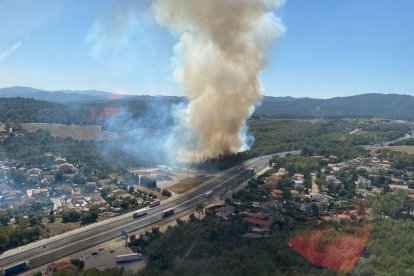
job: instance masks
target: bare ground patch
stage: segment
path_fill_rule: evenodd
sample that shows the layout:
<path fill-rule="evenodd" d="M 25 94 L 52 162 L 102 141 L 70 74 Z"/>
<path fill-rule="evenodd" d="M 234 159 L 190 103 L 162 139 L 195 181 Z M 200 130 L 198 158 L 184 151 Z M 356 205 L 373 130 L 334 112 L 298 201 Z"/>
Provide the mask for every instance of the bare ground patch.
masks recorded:
<path fill-rule="evenodd" d="M 185 192 L 195 187 L 212 178 L 213 177 L 196 177 L 194 178 L 188 178 L 182 179 L 176 184 L 175 184 L 168 188 L 168 190 L 174 193 L 180 194 Z"/>
<path fill-rule="evenodd" d="M 56 218 L 54 223 L 49 223 L 47 218 L 45 218 L 43 219 L 43 223 L 50 231 L 50 235 L 53 236 L 58 235 L 65 232 L 80 228 L 81 227 L 79 222 L 73 223 L 63 223 L 61 218 Z"/>
<path fill-rule="evenodd" d="M 385 149 L 386 149 L 397 152 L 404 152 L 408 154 L 414 154 L 414 146 L 385 146 L 383 147 L 378 147 L 371 149 L 374 151 Z"/>

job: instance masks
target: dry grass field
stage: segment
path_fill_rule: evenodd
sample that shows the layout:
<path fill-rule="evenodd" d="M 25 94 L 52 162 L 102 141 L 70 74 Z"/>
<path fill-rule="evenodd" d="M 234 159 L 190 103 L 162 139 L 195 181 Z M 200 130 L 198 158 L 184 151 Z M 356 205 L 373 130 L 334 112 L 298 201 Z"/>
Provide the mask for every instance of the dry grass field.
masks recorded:
<path fill-rule="evenodd" d="M 370 150 L 374 151 L 381 150 L 383 149 L 386 149 L 397 152 L 404 152 L 408 154 L 414 154 L 414 146 L 386 146 L 382 147 L 377 147 Z"/>
<path fill-rule="evenodd" d="M 48 132 L 51 136 L 65 138 L 71 137 L 72 138 L 80 141 L 103 140 L 110 140 L 119 138 L 119 134 L 112 132 L 102 131 L 101 126 L 95 125 L 89 125 L 85 126 L 77 125 L 51 124 L 47 123 L 26 123 L 21 125 L 23 129 L 29 132 L 35 132 L 41 130 Z"/>
<path fill-rule="evenodd" d="M 197 177 L 193 178 L 186 178 L 181 180 L 176 184 L 168 188 L 168 190 L 174 193 L 180 194 L 185 192 L 195 187 L 212 178 L 213 177 Z"/>
<path fill-rule="evenodd" d="M 80 228 L 80 224 L 79 222 L 73 223 L 62 223 L 62 219 L 57 217 L 54 223 L 49 223 L 47 218 L 43 218 L 43 222 L 50 231 L 50 235 L 53 236 L 58 235 L 65 232 L 79 228 Z"/>

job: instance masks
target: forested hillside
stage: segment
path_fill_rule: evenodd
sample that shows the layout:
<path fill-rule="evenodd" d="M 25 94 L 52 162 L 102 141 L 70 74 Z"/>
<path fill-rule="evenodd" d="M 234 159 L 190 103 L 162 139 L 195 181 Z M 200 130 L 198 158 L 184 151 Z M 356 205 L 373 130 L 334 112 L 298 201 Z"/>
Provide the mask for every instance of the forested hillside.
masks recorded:
<path fill-rule="evenodd" d="M 0 98 L 0 122 L 19 124 L 20 123 L 55 123 L 66 124 L 89 125 L 93 124 L 102 126 L 104 130 L 117 131 L 129 131 L 138 128 L 164 128 L 172 123 L 173 106 L 181 101 L 179 97 L 147 97 L 143 96 L 127 100 L 122 99 L 107 101 L 98 101 L 71 103 L 63 104 L 59 103 L 20 97 L 8 98 Z"/>
<path fill-rule="evenodd" d="M 34 122 L 38 121 L 41 114 L 45 114 L 48 112 L 64 109 L 62 105 L 55 103 L 44 101 L 25 98 L 17 97 L 15 98 L 0 98 L 0 122 L 11 122 L 15 123 L 28 122 Z"/>
<path fill-rule="evenodd" d="M 409 95 L 387 94 L 377 94 L 373 93 L 346 97 L 338 97 L 327 99 L 301 98 L 285 97 L 275 97 L 265 96 L 260 104 L 256 108 L 254 116 L 302 118 L 305 117 L 327 117 L 366 116 L 399 119 L 414 119 L 414 97 Z M 176 104 L 184 103 L 187 100 L 183 97 L 167 96 L 136 96 L 132 95 L 128 96 L 113 94 L 109 92 L 99 91 L 57 91 L 53 92 L 36 89 L 28 87 L 12 87 L 0 89 L 0 97 L 23 97 L 44 100 L 66 104 L 72 106 L 89 106 L 93 105 L 106 106 L 110 106 L 114 105 L 119 106 L 134 107 L 133 112 L 142 111 L 139 107 L 146 106 L 157 107 L 151 109 L 156 111 L 159 108 L 170 107 Z"/>

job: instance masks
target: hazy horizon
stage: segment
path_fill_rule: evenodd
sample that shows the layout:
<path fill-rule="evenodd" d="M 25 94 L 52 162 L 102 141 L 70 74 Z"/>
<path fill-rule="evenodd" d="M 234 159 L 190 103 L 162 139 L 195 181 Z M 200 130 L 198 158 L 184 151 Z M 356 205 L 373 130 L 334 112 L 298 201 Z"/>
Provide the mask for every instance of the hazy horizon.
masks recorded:
<path fill-rule="evenodd" d="M 134 93 L 126 94 L 119 93 L 94 89 L 82 89 L 78 90 L 66 89 L 48 90 L 35 87 L 14 85 L 16 86 L 0 87 L 0 90 L 4 89 L 15 88 L 26 88 L 38 90 L 46 92 L 57 93 L 61 92 L 68 93 L 74 92 L 72 93 L 87 94 L 83 92 L 98 92 L 109 93 L 122 96 L 136 96 L 167 97 L 185 97 L 185 95 L 175 94 L 168 95 L 166 94 L 158 94 L 156 93 L 152 94 L 146 93 L 138 94 Z M 370 93 L 357 93 L 350 95 L 326 97 L 301 96 L 281 95 L 271 95 L 263 94 L 262 97 L 279 97 L 281 98 L 286 97 L 290 97 L 300 99 L 300 98 L 321 99 L 327 99 L 356 96 L 371 94 L 392 95 L 409 96 L 414 97 L 414 96 L 406 93 L 382 93 L 372 92 Z"/>
<path fill-rule="evenodd" d="M 75 1 L 41 2 L 0 0 L 0 24 L 8 28 L 0 28 L 0 87 L 28 86 L 46 90 L 98 90 L 121 94 L 182 95 L 172 76 L 175 64 L 173 47 L 178 40 L 156 23 L 150 1 L 105 1 L 93 2 Z M 370 93 L 414 94 L 414 65 L 411 47 L 414 43 L 413 20 L 410 13 L 414 8 L 414 2 L 404 1 L 336 1 L 328 2 L 320 0 L 312 1 L 289 1 L 275 12 L 286 29 L 285 34 L 276 42 L 272 44 L 268 52 L 267 66 L 260 75 L 264 95 L 325 98 Z M 121 16 L 117 16 L 118 11 L 125 11 Z"/>

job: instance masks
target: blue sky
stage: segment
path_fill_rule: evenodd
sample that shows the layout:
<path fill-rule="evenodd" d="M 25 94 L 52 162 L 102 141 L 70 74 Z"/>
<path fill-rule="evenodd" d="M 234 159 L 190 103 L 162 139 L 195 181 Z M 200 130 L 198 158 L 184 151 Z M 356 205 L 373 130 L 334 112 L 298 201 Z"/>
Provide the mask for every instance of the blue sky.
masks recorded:
<path fill-rule="evenodd" d="M 54 1 L 40 0 L 0 0 L 0 87 L 27 86 L 50 90 L 70 89 L 75 90 L 95 89 L 129 94 L 180 95 L 180 90 L 173 80 L 173 49 L 176 39 L 155 23 L 149 1 L 67 0 Z M 261 76 L 264 95 L 325 98 L 375 92 L 386 93 L 414 94 L 414 2 L 409 0 L 287 0 L 286 4 L 276 12 L 286 27 L 286 33 L 273 44 L 268 52 L 268 64 Z"/>

